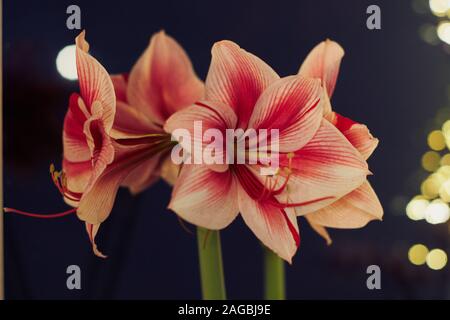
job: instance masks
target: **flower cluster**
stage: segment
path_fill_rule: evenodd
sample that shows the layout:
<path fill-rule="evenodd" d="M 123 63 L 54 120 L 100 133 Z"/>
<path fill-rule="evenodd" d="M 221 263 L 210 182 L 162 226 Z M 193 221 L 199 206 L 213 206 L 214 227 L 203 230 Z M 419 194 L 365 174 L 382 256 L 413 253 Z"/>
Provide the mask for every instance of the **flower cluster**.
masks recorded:
<path fill-rule="evenodd" d="M 186 53 L 175 40 L 161 31 L 152 37 L 149 45 L 128 74 L 109 75 L 99 62 L 88 53 L 89 47 L 83 31 L 76 39 L 76 56 L 80 93 L 70 97 L 63 133 L 64 156 L 61 173 L 52 169 L 52 176 L 67 203 L 74 207 L 79 218 L 84 221 L 96 255 L 103 256 L 94 242 L 100 225 L 110 214 L 118 188 L 123 185 L 133 193 L 142 192 L 161 176 L 174 186 L 169 208 L 183 219 L 198 226 L 213 230 L 224 229 L 240 214 L 248 226 L 262 243 L 290 263 L 300 243 L 300 236 L 297 217 L 304 216 L 314 230 L 331 243 L 326 228 L 360 228 L 373 219 L 382 219 L 383 211 L 378 199 L 367 179 L 370 172 L 366 161 L 378 144 L 365 125 L 357 123 L 333 111 L 331 101 L 344 51 L 336 42 L 327 40 L 314 47 L 296 74 L 282 78 L 265 62 L 230 41 L 221 41 L 213 44 L 211 64 L 204 83 L 198 78 Z M 259 174 L 268 165 L 263 160 L 252 163 L 232 162 L 210 163 L 174 163 L 170 156 L 174 146 L 189 154 L 192 144 L 205 142 L 196 140 L 194 124 L 200 120 L 205 129 L 225 134 L 226 130 L 237 130 L 236 144 L 243 141 L 246 155 L 251 154 L 251 143 L 244 141 L 247 130 L 266 130 L 269 140 L 273 128 L 277 130 L 279 165 L 269 176 Z M 182 141 L 172 134 L 181 128 L 194 136 L 193 141 Z"/>

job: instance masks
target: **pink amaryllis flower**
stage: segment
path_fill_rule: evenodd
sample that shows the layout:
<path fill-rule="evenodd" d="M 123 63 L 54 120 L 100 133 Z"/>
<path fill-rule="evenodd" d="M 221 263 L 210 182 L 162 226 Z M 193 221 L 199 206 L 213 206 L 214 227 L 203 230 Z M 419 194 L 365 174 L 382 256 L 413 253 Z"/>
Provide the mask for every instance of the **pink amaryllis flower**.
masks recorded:
<path fill-rule="evenodd" d="M 173 170 L 170 164 L 162 165 L 165 156 L 170 150 L 174 143 L 170 135 L 162 129 L 165 119 L 175 111 L 193 103 L 203 96 L 203 84 L 194 73 L 191 62 L 185 52 L 177 42 L 163 32 L 159 32 L 151 38 L 150 43 L 148 47 L 133 67 L 129 75 L 112 76 L 108 83 L 108 92 L 115 96 L 115 115 L 113 125 L 109 124 L 104 139 L 111 142 L 115 155 L 114 159 L 109 158 L 109 164 L 104 168 L 104 172 L 96 181 L 92 188 L 83 181 L 79 183 L 68 165 L 63 165 L 63 170 L 66 174 L 68 190 L 83 191 L 77 211 L 80 218 L 88 222 L 88 231 L 96 254 L 100 255 L 93 240 L 100 224 L 106 219 L 110 212 L 118 189 L 120 185 L 129 187 L 134 194 L 143 190 L 156 180 L 161 171 L 169 179 L 173 176 Z M 76 173 L 83 177 L 81 170 Z M 74 152 L 68 153 L 73 156 Z"/>
<path fill-rule="evenodd" d="M 366 126 L 358 123 L 337 113 L 332 111 L 330 99 L 334 91 L 339 71 L 341 61 L 344 55 L 344 51 L 338 43 L 330 40 L 326 40 L 317 45 L 309 54 L 301 66 L 299 72 L 299 74 L 304 76 L 321 79 L 325 98 L 324 111 L 324 117 L 338 129 L 339 129 L 353 146 L 360 152 L 364 159 L 368 159 L 378 144 L 378 139 L 373 137 Z M 383 210 L 375 192 L 367 180 L 360 187 L 342 197 L 323 209 L 310 213 L 305 216 L 313 228 L 331 244 L 331 239 L 325 227 L 342 228 L 357 228 L 365 226 L 369 221 L 377 219 L 381 221 L 383 214 Z"/>
<path fill-rule="evenodd" d="M 112 76 L 117 98 L 116 118 L 111 134 L 118 142 L 131 148 L 139 147 L 149 150 L 159 150 L 153 156 L 143 159 L 139 164 L 121 184 L 128 187 L 135 194 L 145 189 L 161 176 L 172 185 L 178 173 L 178 167 L 173 164 L 168 156 L 172 145 L 170 133 L 164 131 L 163 126 L 167 118 L 175 112 L 201 99 L 204 93 L 204 84 L 195 73 L 188 55 L 178 43 L 164 32 L 160 31 L 151 38 L 149 45 L 133 67 L 130 73 Z"/>
<path fill-rule="evenodd" d="M 95 237 L 101 224 L 109 215 L 112 209 L 119 185 L 128 186 L 134 194 L 146 188 L 161 173 L 169 180 L 173 179 L 173 168 L 169 165 L 161 165 L 162 160 L 174 144 L 170 134 L 164 132 L 162 126 L 166 118 L 175 111 L 193 103 L 203 96 L 203 83 L 198 79 L 184 50 L 170 37 L 161 32 L 153 36 L 147 49 L 137 62 L 128 76 L 110 76 L 100 63 L 88 54 L 89 44 L 84 40 L 84 30 L 76 39 L 77 48 L 76 55 L 78 76 L 80 85 L 80 94 L 73 94 L 70 99 L 68 111 L 65 118 L 63 133 L 64 158 L 61 173 L 51 167 L 52 178 L 63 195 L 66 202 L 75 208 L 64 213 L 51 215 L 39 215 L 11 209 L 7 210 L 37 217 L 58 217 L 75 212 L 85 223 L 96 256 L 104 257 L 95 244 Z"/>
<path fill-rule="evenodd" d="M 261 241 L 289 263 L 301 242 L 294 207 L 303 208 L 311 205 L 324 206 L 355 189 L 364 182 L 368 173 L 367 164 L 359 153 L 335 127 L 323 118 L 320 81 L 298 76 L 281 78 L 263 61 L 229 41 L 221 41 L 213 46 L 212 59 L 205 86 L 205 100 L 176 113 L 169 118 L 164 127 L 166 131 L 173 132 L 180 127 L 193 133 L 194 121 L 202 121 L 203 129 L 214 128 L 224 133 L 226 129 L 279 129 L 279 152 L 288 162 L 279 168 L 277 176 L 263 177 L 258 174 L 261 164 L 235 164 L 216 166 L 198 164 L 184 165 L 174 188 L 169 207 L 184 219 L 196 225 L 215 230 L 225 228 L 236 218 L 239 212 L 248 226 Z M 301 184 L 308 191 L 295 195 L 291 194 L 291 179 Z"/>
<path fill-rule="evenodd" d="M 116 102 L 113 85 L 108 73 L 100 63 L 88 53 L 89 45 L 85 39 L 85 31 L 76 37 L 76 63 L 80 89 L 80 94 L 73 93 L 69 100 L 69 108 L 64 119 L 63 136 L 63 160 L 61 172 L 56 171 L 52 164 L 50 168 L 53 181 L 63 196 L 65 201 L 74 208 L 61 213 L 47 215 L 33 214 L 8 208 L 6 212 L 16 212 L 35 217 L 50 218 L 59 217 L 76 212 L 79 218 L 86 222 L 86 226 L 93 248 L 94 253 L 99 256 L 104 257 L 102 253 L 98 250 L 94 240 L 99 225 L 108 215 L 112 208 L 114 183 L 118 174 L 116 167 L 111 164 L 120 153 L 115 152 L 114 142 L 110 137 L 116 110 Z M 123 170 L 119 175 L 124 175 Z"/>

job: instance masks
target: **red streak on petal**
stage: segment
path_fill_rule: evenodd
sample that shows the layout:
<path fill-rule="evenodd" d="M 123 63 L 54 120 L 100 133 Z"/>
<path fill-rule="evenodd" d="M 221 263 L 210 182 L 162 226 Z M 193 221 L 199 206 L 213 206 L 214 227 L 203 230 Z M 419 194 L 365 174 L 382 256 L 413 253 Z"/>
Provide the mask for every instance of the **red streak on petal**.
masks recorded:
<path fill-rule="evenodd" d="M 293 237 L 297 247 L 298 248 L 300 244 L 300 235 L 298 231 L 295 228 L 292 223 L 289 219 L 285 211 L 283 209 L 282 212 L 284 218 Z"/>

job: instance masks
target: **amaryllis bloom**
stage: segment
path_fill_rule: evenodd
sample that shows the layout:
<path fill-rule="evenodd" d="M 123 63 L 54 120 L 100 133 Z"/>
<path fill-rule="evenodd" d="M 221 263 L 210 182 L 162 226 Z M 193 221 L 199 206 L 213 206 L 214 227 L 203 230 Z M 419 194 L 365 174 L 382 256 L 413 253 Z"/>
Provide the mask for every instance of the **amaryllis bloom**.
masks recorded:
<path fill-rule="evenodd" d="M 163 126 L 167 118 L 175 112 L 194 103 L 203 97 L 204 91 L 204 84 L 196 75 L 188 56 L 180 45 L 171 37 L 160 31 L 151 38 L 149 45 L 133 67 L 130 73 L 112 76 L 117 98 L 116 117 L 111 135 L 115 138 L 117 142 L 129 148 L 138 148 L 143 152 L 151 152 L 154 156 L 142 158 L 136 167 L 121 184 L 130 188 L 131 193 L 138 193 L 146 188 L 162 175 L 172 185 L 178 173 L 178 167 L 175 167 L 167 156 L 174 144 L 171 140 L 171 134 L 164 131 Z"/>
<path fill-rule="evenodd" d="M 100 223 L 104 221 L 111 211 L 116 191 L 116 183 L 128 173 L 117 165 L 123 157 L 119 145 L 116 150 L 115 143 L 110 137 L 116 110 L 116 101 L 113 85 L 108 73 L 100 63 L 88 53 L 89 45 L 85 40 L 84 30 L 76 39 L 76 63 L 80 89 L 80 94 L 73 93 L 69 100 L 69 108 L 64 119 L 63 136 L 63 159 L 61 172 L 56 171 L 52 164 L 50 170 L 53 181 L 63 196 L 65 201 L 74 208 L 61 213 L 46 215 L 29 213 L 13 209 L 4 209 L 8 212 L 15 212 L 34 217 L 45 218 L 55 218 L 76 212 L 77 216 L 86 223 L 86 228 L 95 254 L 104 257 L 102 253 L 98 250 L 94 240 Z"/>
<path fill-rule="evenodd" d="M 175 143 L 171 139 L 171 135 L 163 131 L 163 125 L 167 117 L 178 110 L 195 102 L 203 96 L 204 86 L 195 74 L 188 56 L 175 40 L 161 32 L 152 37 L 149 46 L 134 66 L 130 74 L 111 77 L 98 61 L 88 54 L 89 44 L 84 40 L 84 30 L 76 39 L 76 59 L 80 93 L 70 96 L 69 109 L 65 117 L 63 134 L 64 157 L 61 172 L 55 171 L 53 164 L 51 170 L 52 178 L 67 203 L 75 208 L 66 212 L 49 215 L 40 215 L 13 209 L 5 210 L 30 216 L 48 218 L 61 216 L 76 212 L 79 218 L 86 222 L 86 227 L 95 254 L 104 257 L 95 244 L 95 238 L 101 223 L 110 215 L 119 186 L 127 186 L 135 194 L 147 187 L 161 174 L 171 183 L 179 172 L 174 172 L 171 162 L 163 161 Z"/>
<path fill-rule="evenodd" d="M 69 108 L 64 119 L 63 136 L 63 153 L 62 172 L 56 171 L 52 164 L 50 170 L 53 181 L 63 196 L 65 201 L 74 208 L 58 214 L 44 215 L 29 213 L 11 209 L 5 211 L 16 212 L 34 217 L 49 218 L 60 217 L 75 212 L 80 219 L 86 223 L 86 228 L 95 254 L 101 257 L 106 257 L 96 248 L 95 237 L 101 224 L 108 216 L 112 208 L 118 185 L 128 173 L 124 164 L 128 163 L 122 148 L 109 136 L 113 125 L 116 109 L 116 101 L 113 84 L 108 73 L 100 63 L 88 53 L 89 45 L 85 40 L 84 30 L 76 39 L 76 63 L 80 92 L 72 94 L 69 100 Z"/>
<path fill-rule="evenodd" d="M 295 210 L 314 205 L 322 207 L 360 186 L 365 180 L 368 173 L 367 164 L 359 153 L 335 127 L 323 118 L 322 93 L 320 81 L 299 76 L 281 78 L 263 61 L 229 41 L 220 41 L 212 47 L 212 59 L 205 86 L 205 100 L 171 115 L 164 127 L 169 133 L 181 128 L 193 133 L 194 121 L 202 121 L 204 131 L 212 127 L 224 133 L 226 129 L 279 129 L 279 149 L 282 164 L 275 176 L 263 176 L 259 174 L 262 164 L 234 164 L 215 166 L 199 164 L 184 164 L 175 185 L 169 207 L 184 219 L 196 225 L 215 230 L 222 229 L 229 225 L 240 212 L 246 224 L 263 243 L 286 261 L 290 262 L 299 245 L 300 239 Z M 296 182 L 295 188 L 291 188 L 291 180 Z"/>
<path fill-rule="evenodd" d="M 348 140 L 361 154 L 366 160 L 372 153 L 378 144 L 378 139 L 373 137 L 366 126 L 353 121 L 352 120 L 332 111 L 330 100 L 335 87 L 339 71 L 341 60 L 344 55 L 344 51 L 338 43 L 330 40 L 326 40 L 315 47 L 309 54 L 300 68 L 299 74 L 304 76 L 321 79 L 322 81 L 325 99 L 324 112 L 324 117 L 337 128 L 341 131 Z M 369 221 L 377 219 L 380 221 L 383 215 L 383 210 L 375 192 L 367 180 L 360 187 L 348 194 L 338 199 L 328 206 L 322 209 L 306 215 L 307 219 L 313 228 L 326 239 L 329 244 L 331 240 L 325 228 L 325 227 L 342 228 L 357 228 L 365 226 Z"/>

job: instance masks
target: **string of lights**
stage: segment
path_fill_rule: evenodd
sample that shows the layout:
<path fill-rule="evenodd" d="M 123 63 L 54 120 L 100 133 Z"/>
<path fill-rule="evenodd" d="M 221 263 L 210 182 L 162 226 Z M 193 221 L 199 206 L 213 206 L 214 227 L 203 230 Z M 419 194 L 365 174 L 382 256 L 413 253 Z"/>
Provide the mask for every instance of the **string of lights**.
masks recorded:
<path fill-rule="evenodd" d="M 420 194 L 413 197 L 406 206 L 406 214 L 412 220 L 417 221 L 424 220 L 431 225 L 448 223 L 450 218 L 450 120 L 446 120 L 439 130 L 433 130 L 428 134 L 427 141 L 430 150 L 424 153 L 421 160 L 422 168 L 430 174 L 423 180 L 420 186 Z M 414 0 L 413 7 L 416 12 L 421 14 L 432 13 L 435 22 L 423 24 L 419 30 L 419 34 L 424 41 L 432 45 L 437 45 L 441 44 L 446 52 L 450 53 L 450 0 Z M 438 248 L 430 249 L 423 244 L 415 244 L 409 248 L 408 255 L 409 261 L 415 265 L 422 265 L 426 264 L 431 270 L 442 270 L 447 264 L 448 260 L 447 253 L 442 249 Z"/>

